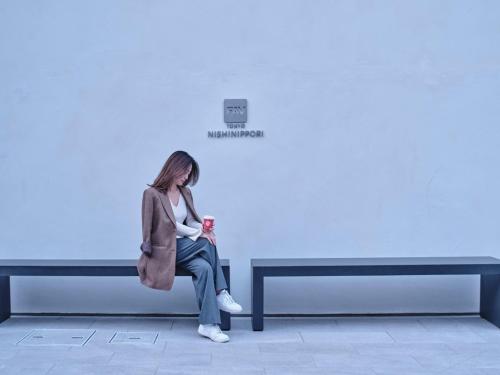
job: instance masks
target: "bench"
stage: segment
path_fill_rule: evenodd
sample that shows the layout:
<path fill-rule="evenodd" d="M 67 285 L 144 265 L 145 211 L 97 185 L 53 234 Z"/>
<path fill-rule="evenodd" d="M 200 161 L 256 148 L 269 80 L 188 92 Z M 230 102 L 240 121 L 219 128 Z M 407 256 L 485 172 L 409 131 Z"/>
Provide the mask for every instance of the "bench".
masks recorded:
<path fill-rule="evenodd" d="M 480 316 L 500 328 L 500 260 L 492 257 L 482 256 L 480 257 L 432 257 L 372 258 L 331 258 L 309 259 L 294 258 L 290 259 L 251 259 L 252 295 L 252 326 L 254 331 L 262 331 L 264 323 L 264 277 L 313 276 L 371 276 L 394 275 L 448 275 L 477 274 L 481 275 L 480 286 Z"/>
<path fill-rule="evenodd" d="M 18 259 L 14 260 L 0 260 L 0 322 L 9 318 L 11 314 L 10 281 L 10 276 L 133 276 L 138 277 L 137 264 L 137 260 L 49 260 Z M 221 265 L 228 287 L 228 292 L 230 287 L 230 263 L 228 259 L 220 259 Z M 231 325 L 230 318 L 230 314 L 221 310 L 221 329 L 226 330 L 230 330 Z M 192 276 L 192 273 L 182 268 L 176 268 L 176 276 Z"/>

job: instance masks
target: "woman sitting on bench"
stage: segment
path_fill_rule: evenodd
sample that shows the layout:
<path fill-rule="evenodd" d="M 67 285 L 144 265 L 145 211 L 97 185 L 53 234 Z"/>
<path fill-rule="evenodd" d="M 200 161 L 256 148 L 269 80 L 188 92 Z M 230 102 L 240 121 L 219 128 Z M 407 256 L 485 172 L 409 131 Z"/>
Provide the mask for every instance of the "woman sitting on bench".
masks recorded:
<path fill-rule="evenodd" d="M 142 253 L 138 263 L 138 270 L 141 282 L 145 285 L 154 289 L 171 290 L 174 278 L 176 265 L 186 269 L 193 274 L 192 278 L 200 311 L 198 333 L 216 342 L 227 342 L 230 338 L 220 330 L 220 310 L 235 313 L 242 312 L 242 307 L 236 303 L 227 291 L 227 286 L 220 263 L 216 245 L 216 239 L 213 227 L 207 230 L 195 210 L 191 192 L 187 185 L 195 185 L 199 175 L 198 163 L 185 151 L 176 151 L 169 157 L 152 185 L 143 192 L 142 211 L 143 242 L 141 246 Z"/>

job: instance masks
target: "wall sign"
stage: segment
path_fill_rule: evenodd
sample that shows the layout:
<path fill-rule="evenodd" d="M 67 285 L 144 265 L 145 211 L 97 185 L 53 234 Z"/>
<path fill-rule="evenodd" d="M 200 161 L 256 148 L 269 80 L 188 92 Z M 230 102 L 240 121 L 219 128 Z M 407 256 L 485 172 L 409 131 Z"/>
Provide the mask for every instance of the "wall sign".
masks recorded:
<path fill-rule="evenodd" d="M 224 123 L 247 123 L 247 99 L 224 99 Z"/>
<path fill-rule="evenodd" d="M 265 133 L 261 130 L 246 130 L 247 114 L 247 99 L 224 99 L 223 111 L 224 121 L 228 130 L 218 130 L 208 131 L 208 138 L 240 138 L 251 137 L 249 138 L 263 137 Z"/>

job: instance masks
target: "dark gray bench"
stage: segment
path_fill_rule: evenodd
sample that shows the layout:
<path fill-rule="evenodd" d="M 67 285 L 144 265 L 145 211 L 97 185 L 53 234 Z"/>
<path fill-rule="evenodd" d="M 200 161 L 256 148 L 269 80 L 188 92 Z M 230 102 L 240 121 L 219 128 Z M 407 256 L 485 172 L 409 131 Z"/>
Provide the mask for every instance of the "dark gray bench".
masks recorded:
<path fill-rule="evenodd" d="M 492 257 L 421 257 L 381 258 L 357 258 L 283 259 L 251 259 L 252 288 L 252 326 L 254 331 L 263 331 L 264 303 L 264 277 L 292 276 L 364 276 L 397 275 L 444 275 L 477 274 L 481 275 L 480 290 L 480 316 L 485 319 L 500 327 L 500 260 Z"/>
<path fill-rule="evenodd" d="M 0 322 L 9 318 L 11 314 L 10 281 L 10 276 L 133 276 L 138 277 L 138 272 L 136 266 L 138 260 L 40 260 L 24 259 L 22 260 L 0 260 Z M 221 265 L 229 290 L 230 286 L 230 264 L 228 259 L 220 259 Z M 221 329 L 229 331 L 231 327 L 230 314 L 226 312 L 221 311 Z M 182 268 L 176 268 L 176 276 L 193 276 L 190 272 Z"/>

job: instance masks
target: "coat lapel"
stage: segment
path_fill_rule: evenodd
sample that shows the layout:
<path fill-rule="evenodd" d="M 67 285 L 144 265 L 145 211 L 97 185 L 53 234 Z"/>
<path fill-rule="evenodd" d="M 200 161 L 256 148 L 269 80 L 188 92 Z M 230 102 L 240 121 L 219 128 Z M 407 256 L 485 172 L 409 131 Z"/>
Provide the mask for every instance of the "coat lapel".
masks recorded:
<path fill-rule="evenodd" d="M 167 194 L 165 193 L 159 192 L 159 194 L 160 200 L 165 211 L 167 215 L 172 221 L 174 224 L 176 223 L 175 216 L 172 209 L 170 201 Z"/>
<path fill-rule="evenodd" d="M 193 216 L 197 221 L 201 223 L 202 221 L 195 211 L 194 206 L 192 201 L 191 196 L 187 191 L 188 190 L 184 187 L 180 187 L 181 194 L 182 194 L 187 205 L 188 209 L 190 209 Z"/>
<path fill-rule="evenodd" d="M 159 194 L 160 200 L 165 211 L 167 215 L 172 221 L 175 225 L 176 221 L 175 216 L 169 199 L 167 193 L 158 192 Z M 187 209 L 191 210 L 194 218 L 201 223 L 202 221 L 195 211 L 193 203 L 190 195 L 184 187 L 180 187 L 180 191 L 183 196 L 187 206 Z"/>

